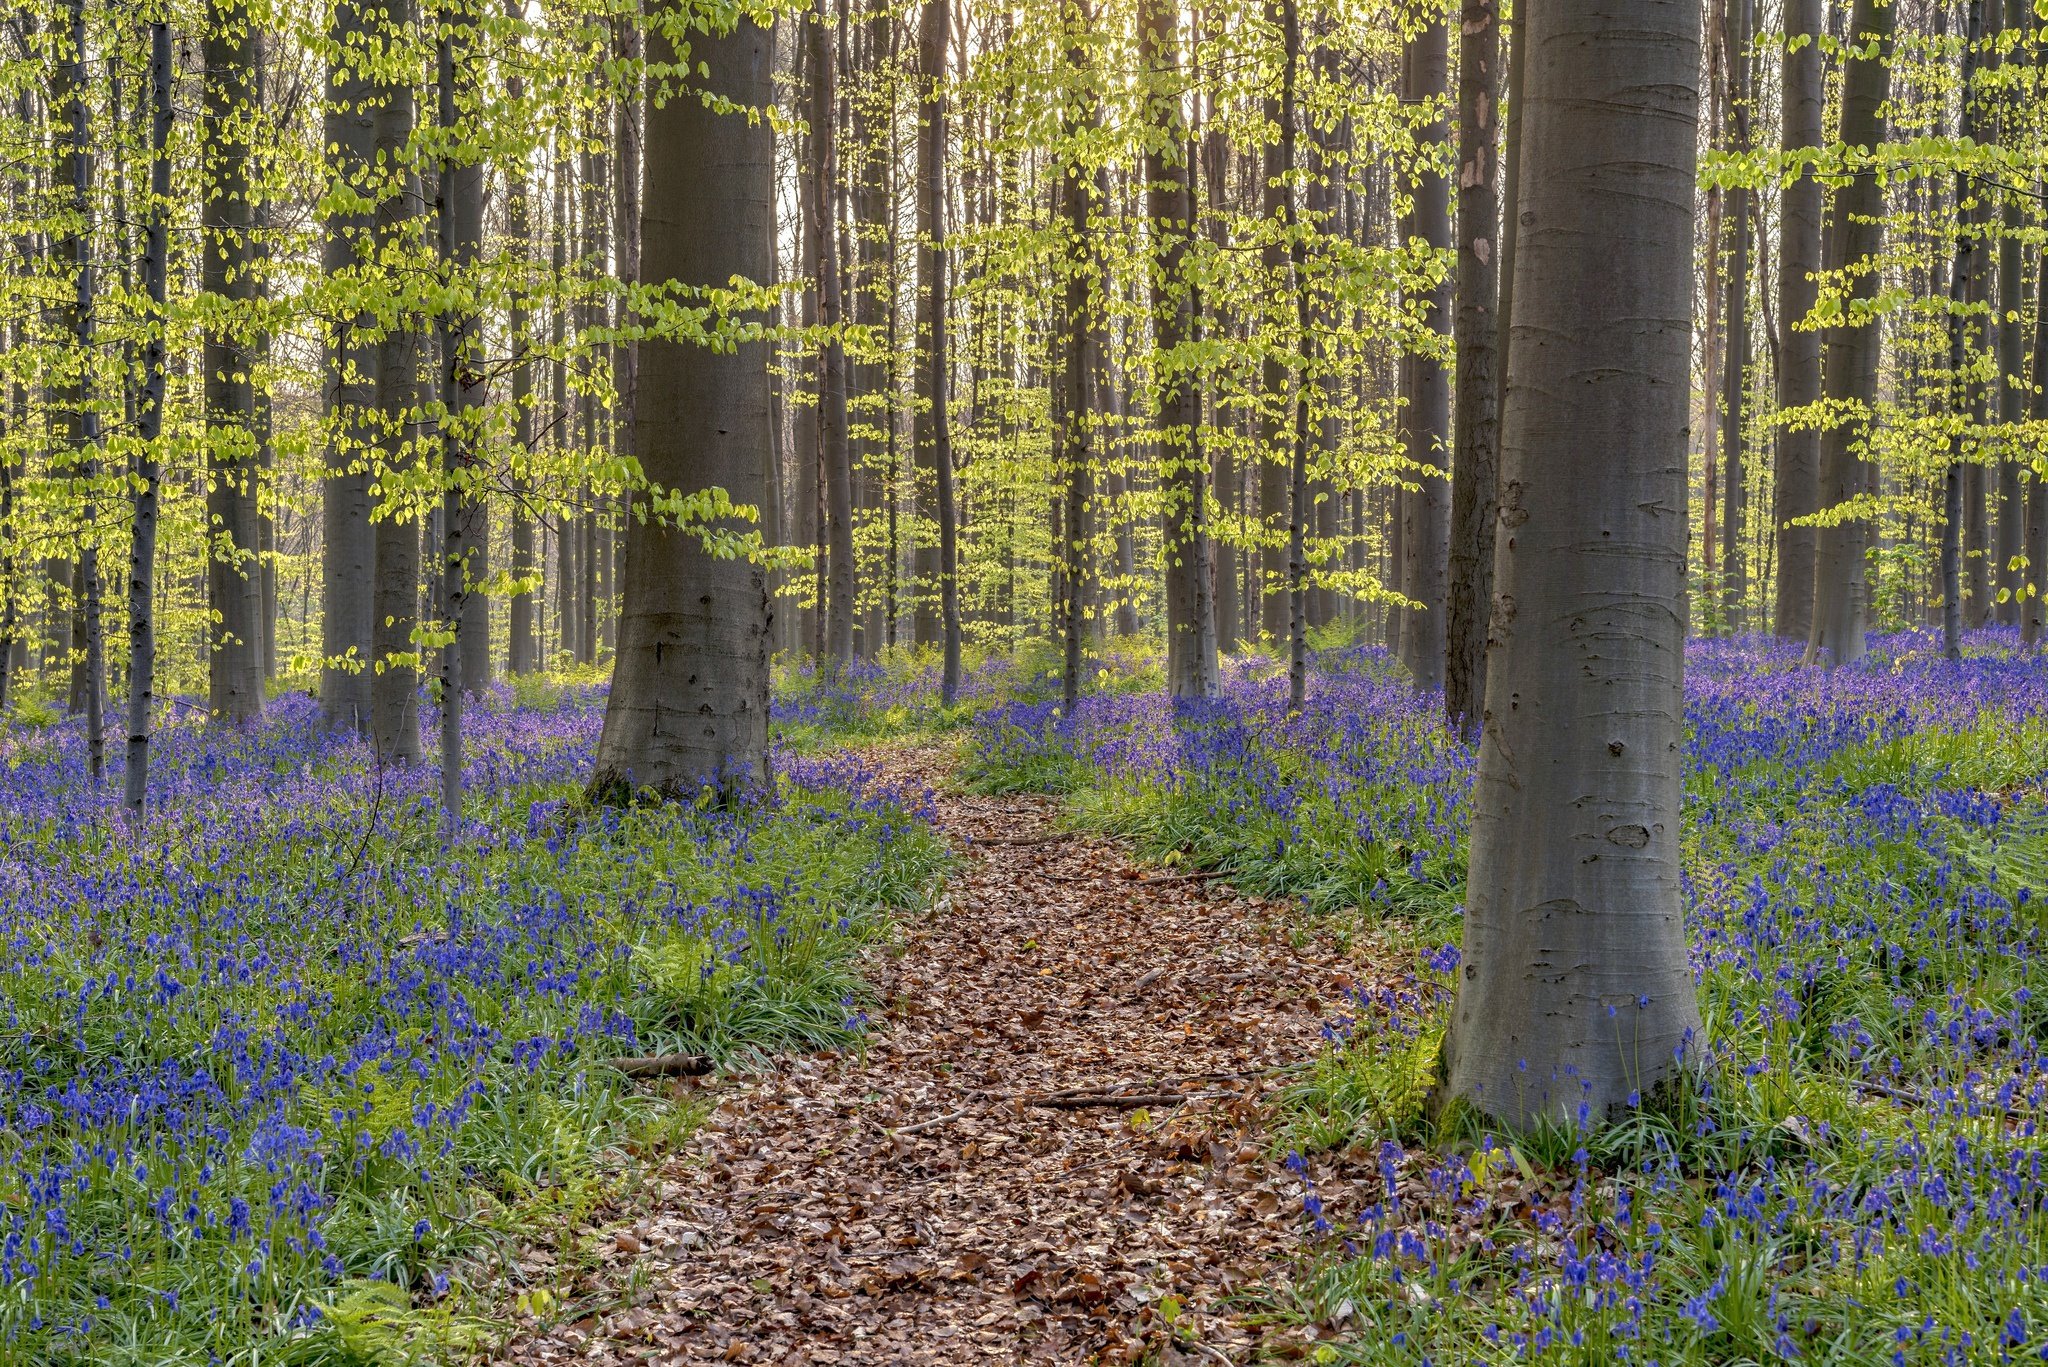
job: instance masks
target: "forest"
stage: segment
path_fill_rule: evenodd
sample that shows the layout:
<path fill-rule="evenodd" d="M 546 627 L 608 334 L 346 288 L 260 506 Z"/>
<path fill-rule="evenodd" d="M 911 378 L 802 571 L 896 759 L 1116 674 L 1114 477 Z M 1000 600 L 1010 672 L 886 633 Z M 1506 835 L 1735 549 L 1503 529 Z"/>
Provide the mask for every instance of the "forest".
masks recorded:
<path fill-rule="evenodd" d="M 5 0 L 0 41 L 0 1364 L 199 1367 L 606 1364 L 1995 1364 L 2048 1356 L 2048 0 Z"/>

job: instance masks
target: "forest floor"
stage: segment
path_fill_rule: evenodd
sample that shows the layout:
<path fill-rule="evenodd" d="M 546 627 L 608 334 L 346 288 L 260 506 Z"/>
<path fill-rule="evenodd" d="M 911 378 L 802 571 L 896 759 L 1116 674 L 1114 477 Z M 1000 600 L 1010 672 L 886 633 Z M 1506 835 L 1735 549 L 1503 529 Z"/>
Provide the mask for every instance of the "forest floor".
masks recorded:
<path fill-rule="evenodd" d="M 891 773 L 935 788 L 942 829 L 963 855 L 933 912 L 907 920 L 867 970 L 880 1002 L 864 1050 L 780 1060 L 766 1071 L 706 1083 L 707 1119 L 644 1189 L 650 1196 L 597 1229 L 568 1233 L 541 1261 L 600 1250 L 550 1324 L 530 1324 L 503 1352 L 509 1362 L 854 1364 L 1120 1361 L 1235 1362 L 1294 1347 L 1236 1291 L 1282 1282 L 1304 1248 L 1306 1187 L 1276 1152 L 1273 1093 L 1321 1047 L 1321 1027 L 1379 954 L 1363 943 L 1346 951 L 1284 906 L 1247 900 L 1208 880 L 1139 866 L 1115 842 L 1061 831 L 1056 800 L 1033 795 L 979 798 L 957 792 L 944 747 L 906 746 L 874 752 Z"/>

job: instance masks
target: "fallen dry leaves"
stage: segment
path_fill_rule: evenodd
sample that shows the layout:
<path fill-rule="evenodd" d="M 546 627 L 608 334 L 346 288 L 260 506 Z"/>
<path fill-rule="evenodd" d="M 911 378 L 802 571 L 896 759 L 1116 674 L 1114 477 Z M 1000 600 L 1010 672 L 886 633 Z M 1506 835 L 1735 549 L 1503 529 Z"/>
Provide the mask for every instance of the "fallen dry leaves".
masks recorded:
<path fill-rule="evenodd" d="M 865 1054 L 790 1058 L 767 1075 L 711 1083 L 714 1114 L 652 1186 L 655 1203 L 605 1227 L 602 1266 L 575 1291 L 578 1319 L 528 1326 L 504 1352 L 510 1362 L 851 1364 L 1135 1361 L 1150 1350 L 1163 1362 L 1245 1362 L 1259 1346 L 1259 1328 L 1234 1320 L 1223 1300 L 1234 1288 L 1278 1277 L 1304 1240 L 1301 1182 L 1268 1156 L 1266 1100 L 1280 1071 L 1309 1059 L 1357 966 L 1319 941 L 1291 949 L 1279 912 L 1205 879 L 1151 879 L 1112 842 L 1083 836 L 1051 840 L 1057 809 L 1048 799 L 946 796 L 938 803 L 944 829 L 968 851 L 935 912 L 906 922 L 900 943 L 869 967 L 883 998 Z M 882 757 L 900 775 L 942 786 L 946 762 L 939 751 L 896 751 Z"/>

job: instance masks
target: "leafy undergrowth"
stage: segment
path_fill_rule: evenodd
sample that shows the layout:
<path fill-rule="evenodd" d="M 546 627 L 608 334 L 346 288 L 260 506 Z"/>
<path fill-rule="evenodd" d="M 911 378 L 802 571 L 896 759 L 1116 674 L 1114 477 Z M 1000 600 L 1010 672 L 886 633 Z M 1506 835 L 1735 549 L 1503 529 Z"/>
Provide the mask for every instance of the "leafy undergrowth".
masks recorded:
<path fill-rule="evenodd" d="M 118 786 L 89 791 L 74 727 L 0 734 L 0 929 L 9 950 L 0 980 L 0 1358 L 54 1363 L 385 1362 L 481 1346 L 463 1283 L 502 1241 L 575 1223 L 603 1200 L 622 1153 L 655 1150 L 687 1131 L 693 1113 L 621 1079 L 605 1058 L 689 1051 L 728 1061 L 767 1049 L 842 1045 L 861 1030 L 865 997 L 850 956 L 885 930 L 885 910 L 922 899 L 944 860 L 923 792 L 898 791 L 852 760 L 784 758 L 776 797 L 747 811 L 585 808 L 579 798 L 602 712 L 595 688 L 527 685 L 524 702 L 501 690 L 472 716 L 469 821 L 451 845 L 439 837 L 432 764 L 378 772 L 360 748 L 319 733 L 307 700 L 286 699 L 247 732 L 167 731 L 153 769 L 157 806 L 132 836 L 118 817 Z"/>
<path fill-rule="evenodd" d="M 1415 948 L 1413 972 L 1360 990 L 1321 1056 L 1282 1099 L 1310 1243 L 1304 1275 L 1248 1305 L 1319 1338 L 1311 1357 L 1327 1362 L 1991 1362 L 2048 1356 L 2048 1194 L 2039 1125 L 2048 1112 L 2048 1061 L 2040 1049 L 2048 983 L 2040 894 L 2048 888 L 2048 661 L 2016 653 L 2008 634 L 1985 633 L 1958 666 L 1917 634 L 1885 640 L 1866 667 L 1829 673 L 1798 670 L 1796 653 L 1765 642 L 1695 644 L 1689 658 L 1684 897 L 1709 1037 L 1698 1076 L 1605 1128 L 1564 1127 L 1507 1141 L 1457 1109 L 1432 1116 L 1427 1101 L 1453 985 L 1472 756 L 1375 650 L 1322 656 L 1304 710 L 1288 714 L 1284 682 L 1264 666 L 1241 670 L 1218 703 L 1176 707 L 1158 695 L 1091 698 L 1073 718 L 1013 703 L 978 721 L 966 767 L 984 790 L 1040 785 L 1067 793 L 1073 820 L 1327 916 L 1386 918 Z M 1342 1209 L 1317 1195 L 1320 1180 L 1373 1196 Z"/>

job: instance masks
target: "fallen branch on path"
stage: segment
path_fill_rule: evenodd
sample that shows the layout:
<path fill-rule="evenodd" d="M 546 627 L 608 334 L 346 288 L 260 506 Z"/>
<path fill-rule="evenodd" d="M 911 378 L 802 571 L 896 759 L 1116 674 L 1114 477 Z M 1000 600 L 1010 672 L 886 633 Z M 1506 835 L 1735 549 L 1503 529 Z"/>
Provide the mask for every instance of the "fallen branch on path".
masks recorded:
<path fill-rule="evenodd" d="M 973 844 L 985 846 L 1022 847 L 1041 846 L 1062 843 L 1078 838 L 1075 832 L 1060 832 L 1048 835 L 1029 837 L 1005 837 L 971 838 Z"/>
<path fill-rule="evenodd" d="M 1098 1109 L 1130 1109 L 1142 1107 L 1185 1104 L 1190 1101 L 1230 1095 L 1223 1090 L 1197 1093 L 1168 1092 L 1125 1094 L 1088 1094 L 1026 1098 L 1027 1104 L 1035 1108 L 1063 1110 Z"/>
<path fill-rule="evenodd" d="M 931 1129 L 937 1128 L 960 1118 L 968 1113 L 964 1110 L 958 1110 L 949 1113 L 887 1131 L 893 1137 L 897 1137 L 919 1133 Z"/>
<path fill-rule="evenodd" d="M 641 1057 L 628 1057 L 604 1060 L 606 1064 L 629 1078 L 652 1078 L 709 1075 L 714 1069 L 713 1059 L 700 1055 L 676 1053 Z"/>

